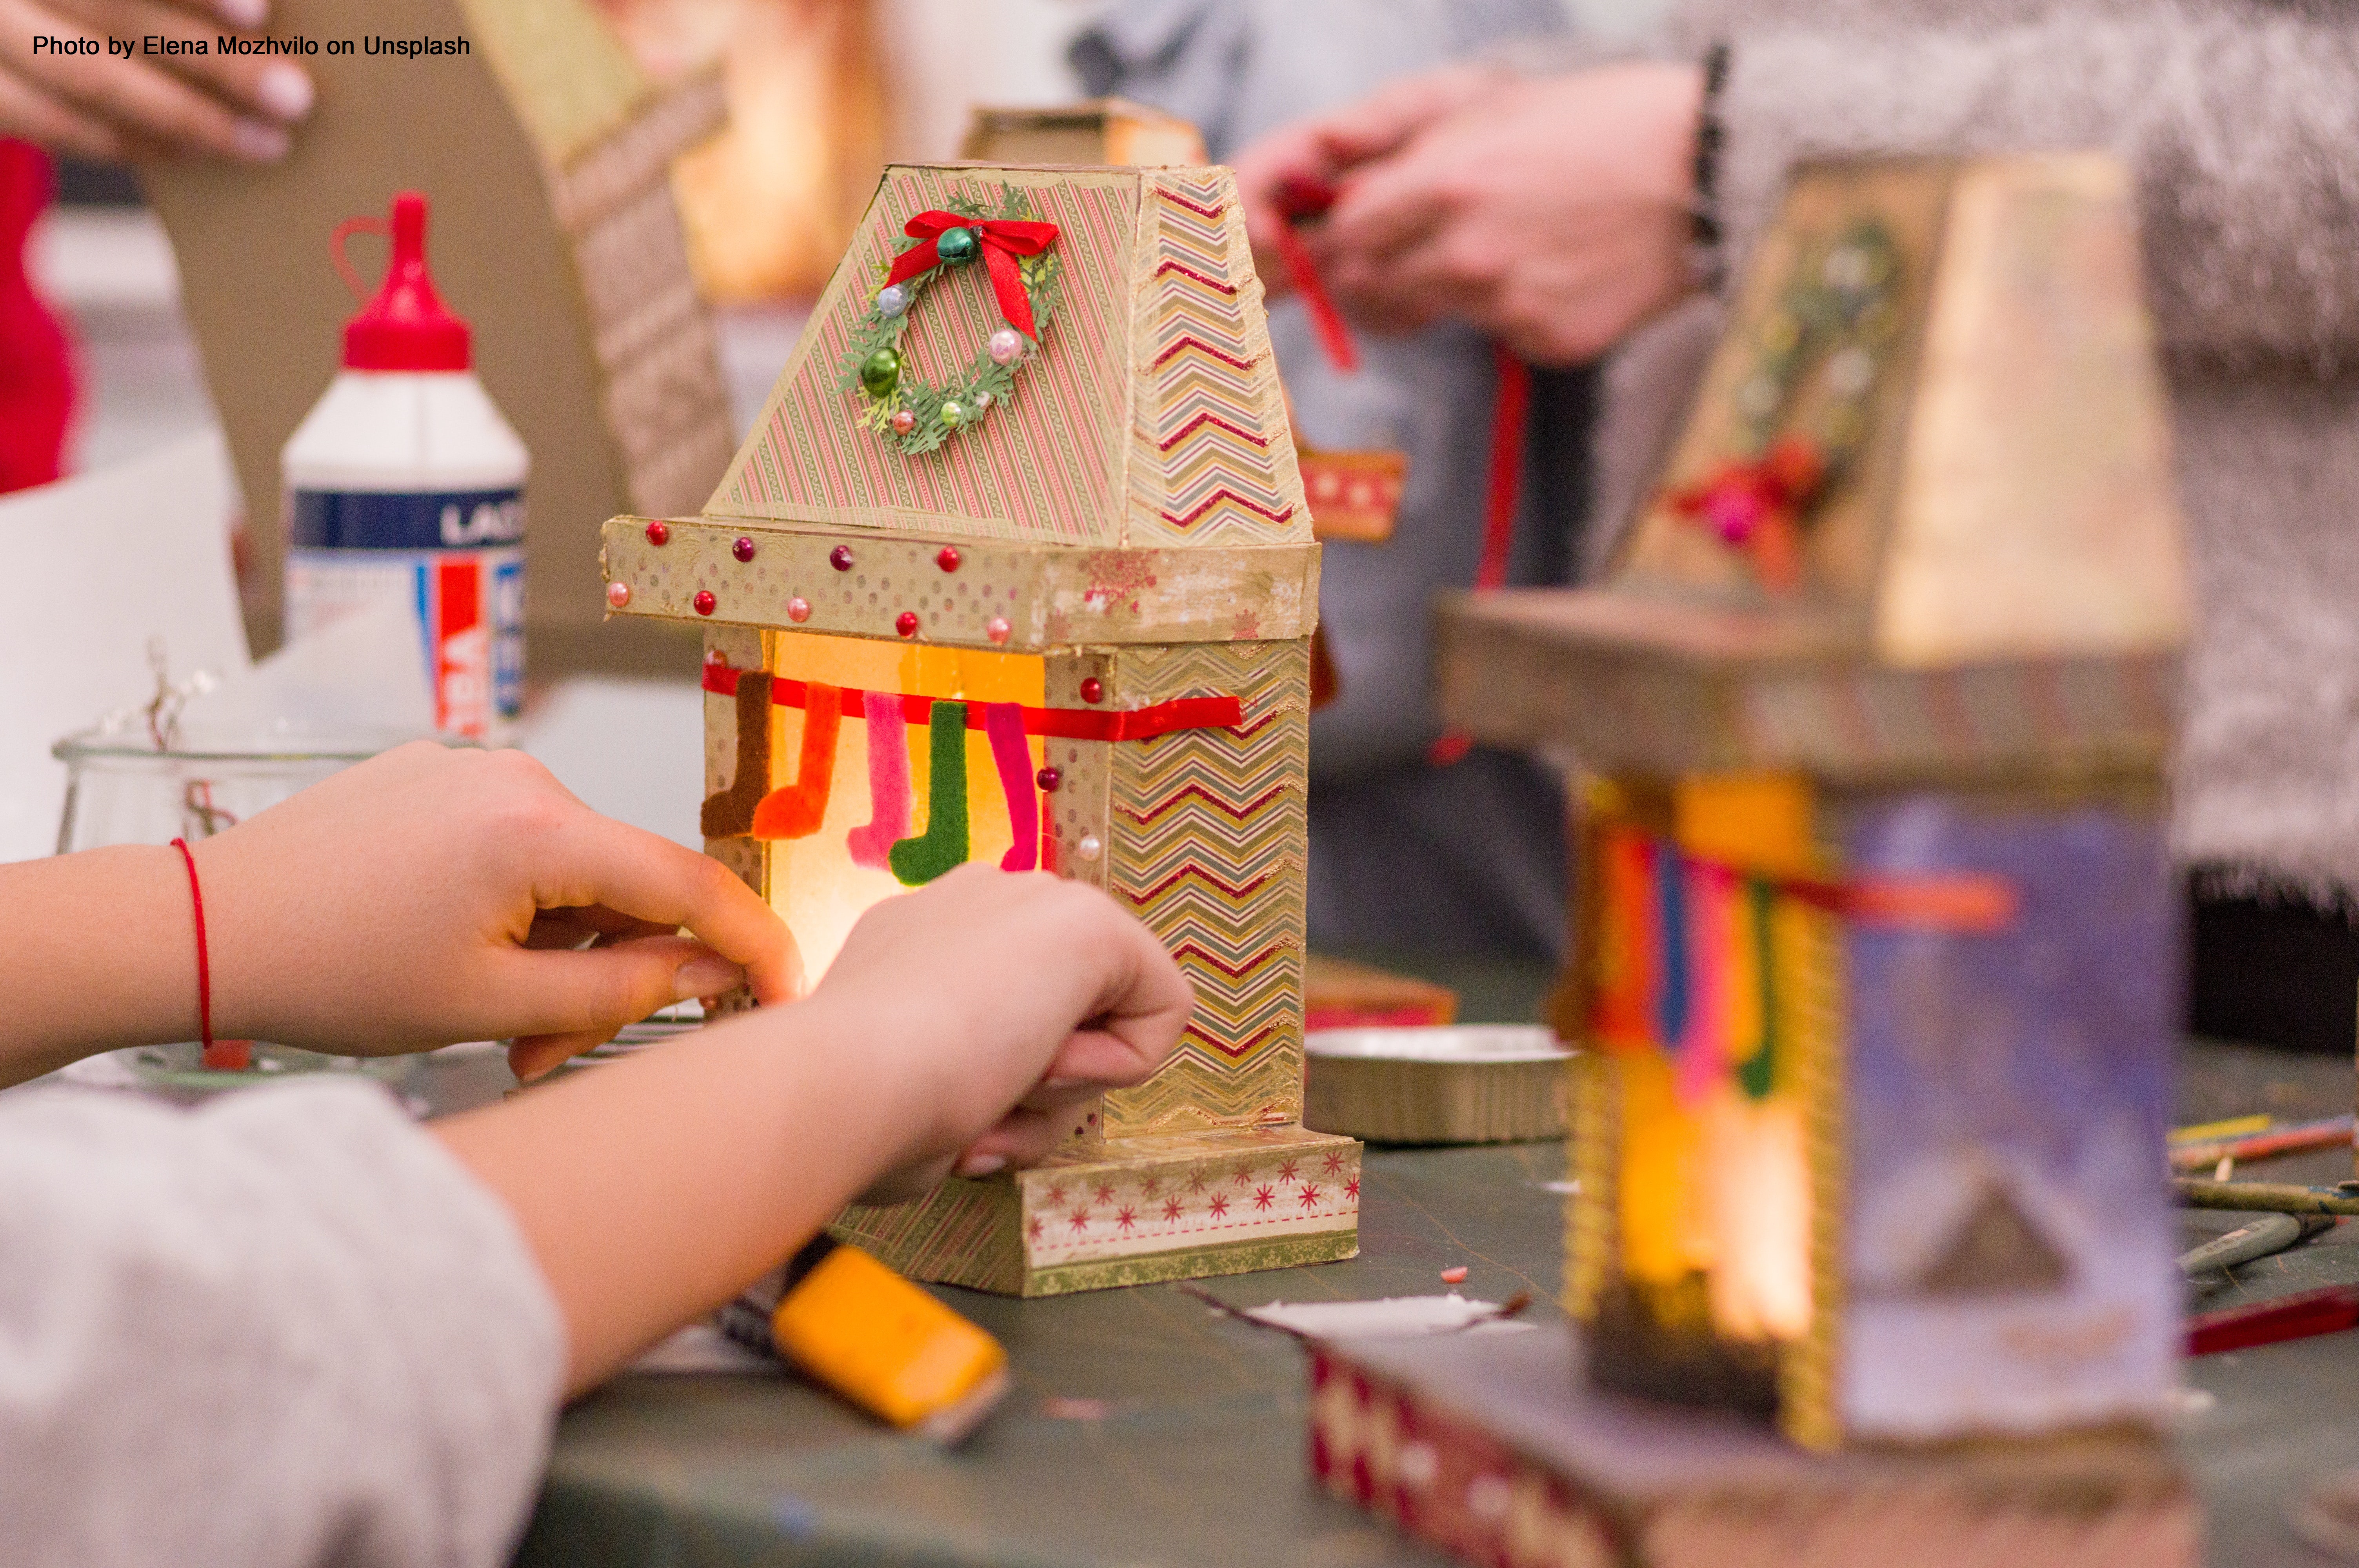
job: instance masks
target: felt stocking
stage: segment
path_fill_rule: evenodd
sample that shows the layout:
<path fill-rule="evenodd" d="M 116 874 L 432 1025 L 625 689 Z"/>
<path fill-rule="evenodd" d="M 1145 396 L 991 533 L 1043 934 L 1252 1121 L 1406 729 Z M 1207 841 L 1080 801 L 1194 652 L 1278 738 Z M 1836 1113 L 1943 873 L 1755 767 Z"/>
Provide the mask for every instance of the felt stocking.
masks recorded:
<path fill-rule="evenodd" d="M 751 833 L 756 809 L 770 788 L 771 759 L 770 731 L 771 678 L 766 673 L 741 672 L 734 698 L 737 734 L 734 776 L 729 788 L 710 796 L 702 803 L 700 826 L 702 836 L 709 839 L 744 836 Z"/>
<path fill-rule="evenodd" d="M 908 886 L 922 885 L 965 861 L 970 851 L 965 738 L 967 704 L 937 699 L 932 705 L 929 727 L 929 798 L 928 828 L 923 837 L 905 838 L 895 845 L 888 859 L 896 879 Z"/>
<path fill-rule="evenodd" d="M 848 834 L 847 849 L 855 865 L 876 870 L 888 870 L 891 847 L 908 834 L 911 814 L 912 794 L 902 699 L 894 693 L 866 692 L 863 697 L 867 739 L 867 764 L 871 800 L 871 821 Z"/>
<path fill-rule="evenodd" d="M 1025 736 L 1021 706 L 1014 703 L 995 703 L 986 706 L 986 729 L 1009 815 L 1013 842 L 999 862 L 1003 871 L 1027 871 L 1038 868 L 1039 849 L 1038 814 L 1030 750 Z"/>
<path fill-rule="evenodd" d="M 774 790 L 759 801 L 752 819 L 752 836 L 759 839 L 793 839 L 816 834 L 824 817 L 831 794 L 842 715 L 842 693 L 838 687 L 813 682 L 807 684 L 803 731 L 795 782 Z"/>

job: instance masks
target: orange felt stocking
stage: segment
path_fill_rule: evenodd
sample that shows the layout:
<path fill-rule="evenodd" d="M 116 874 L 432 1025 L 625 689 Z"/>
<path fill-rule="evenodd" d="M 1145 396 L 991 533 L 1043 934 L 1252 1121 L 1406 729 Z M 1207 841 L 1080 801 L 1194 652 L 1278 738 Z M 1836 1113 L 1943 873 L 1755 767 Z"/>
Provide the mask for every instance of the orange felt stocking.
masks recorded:
<path fill-rule="evenodd" d="M 765 840 L 793 839 L 816 834 L 826 813 L 832 782 L 842 716 L 842 693 L 836 687 L 811 681 L 807 686 L 802 735 L 796 780 L 769 792 L 755 808 L 751 836 Z"/>

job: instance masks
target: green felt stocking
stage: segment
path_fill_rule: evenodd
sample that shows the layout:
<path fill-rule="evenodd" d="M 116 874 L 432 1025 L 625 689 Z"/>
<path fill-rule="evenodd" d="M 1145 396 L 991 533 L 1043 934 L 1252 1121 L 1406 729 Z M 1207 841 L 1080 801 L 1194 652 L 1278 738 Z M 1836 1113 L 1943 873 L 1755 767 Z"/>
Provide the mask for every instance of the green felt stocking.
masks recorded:
<path fill-rule="evenodd" d="M 937 700 L 932 705 L 929 722 L 929 799 L 926 834 L 895 843 L 888 857 L 891 870 L 900 883 L 915 887 L 929 881 L 967 860 L 970 846 L 967 804 L 966 704 Z"/>

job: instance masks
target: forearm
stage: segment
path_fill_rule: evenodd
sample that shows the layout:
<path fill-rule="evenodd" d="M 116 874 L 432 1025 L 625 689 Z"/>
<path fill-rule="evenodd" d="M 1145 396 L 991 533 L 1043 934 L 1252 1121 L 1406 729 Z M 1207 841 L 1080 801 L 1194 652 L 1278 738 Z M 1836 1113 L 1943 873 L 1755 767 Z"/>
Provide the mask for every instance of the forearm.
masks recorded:
<path fill-rule="evenodd" d="M 839 1017 L 816 1000 L 727 1024 L 628 1062 L 602 1067 L 436 1126 L 446 1146 L 509 1206 L 544 1272 L 570 1331 L 569 1390 L 592 1387 L 667 1331 L 720 1304 L 787 1256 L 897 1157 L 908 1141 L 892 1108 L 909 1100 L 860 1070 L 859 1021 Z"/>
<path fill-rule="evenodd" d="M 1728 136 L 1722 171 L 1722 215 L 1736 255 L 1770 218 L 1790 167 L 1808 157 L 1881 154 L 1973 154 L 2106 147 L 2125 159 L 2138 182 L 2152 302 L 2166 345 L 2183 351 L 2310 357 L 2359 345 L 2359 254 L 2332 239 L 2359 222 L 2358 46 L 2349 27 L 2227 8 L 2202 16 L 2163 5 L 2149 13 L 2100 20 L 2079 15 L 1986 30 L 1770 27 L 1732 33 L 1733 67 L 1722 112 Z"/>
<path fill-rule="evenodd" d="M 0 866 L 0 949 L 10 956 L 0 970 L 0 1085 L 20 1082 L 99 1051 L 125 1045 L 195 1037 L 198 1028 L 195 926 L 186 873 L 178 852 L 168 847 L 123 846 Z"/>

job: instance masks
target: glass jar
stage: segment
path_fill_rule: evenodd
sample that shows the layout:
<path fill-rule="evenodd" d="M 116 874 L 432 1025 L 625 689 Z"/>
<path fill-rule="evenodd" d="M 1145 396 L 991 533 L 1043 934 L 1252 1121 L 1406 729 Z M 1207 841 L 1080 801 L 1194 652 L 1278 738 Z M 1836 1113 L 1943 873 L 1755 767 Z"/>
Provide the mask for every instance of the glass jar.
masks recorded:
<path fill-rule="evenodd" d="M 137 730 L 123 727 L 84 730 L 56 742 L 51 751 L 69 771 L 57 848 L 60 854 L 118 844 L 168 845 L 177 837 L 195 845 L 346 767 L 417 736 L 364 731 L 332 737 L 291 737 L 255 750 L 178 743 L 160 749 Z M 408 1058 L 338 1058 L 275 1044 L 217 1039 L 210 1055 L 197 1041 L 119 1052 L 141 1084 L 174 1094 L 201 1094 L 290 1073 L 325 1070 L 361 1071 L 393 1080 L 407 1075 Z"/>

